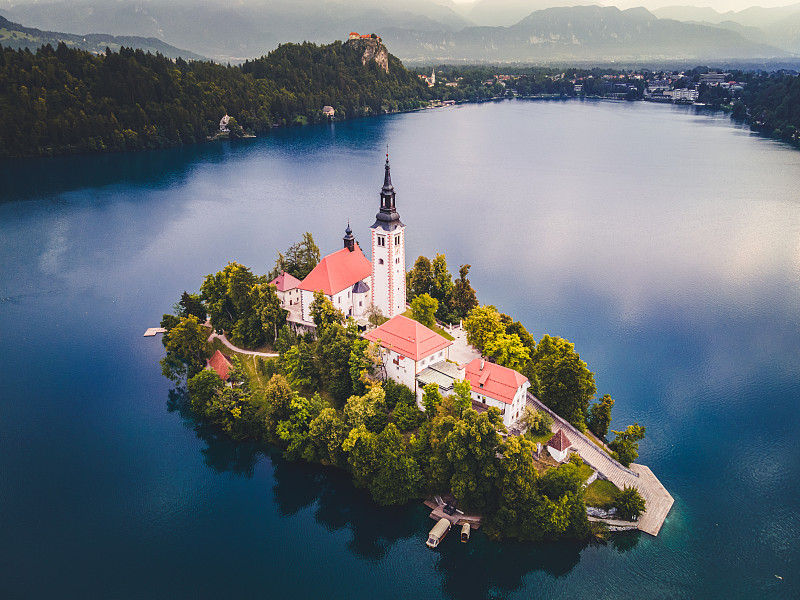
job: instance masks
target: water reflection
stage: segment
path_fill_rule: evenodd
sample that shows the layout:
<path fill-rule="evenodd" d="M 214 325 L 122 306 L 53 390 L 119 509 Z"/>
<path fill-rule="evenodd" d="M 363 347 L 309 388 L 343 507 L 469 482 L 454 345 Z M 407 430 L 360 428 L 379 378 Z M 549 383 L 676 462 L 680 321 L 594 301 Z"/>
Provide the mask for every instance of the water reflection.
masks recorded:
<path fill-rule="evenodd" d="M 292 462 L 285 459 L 277 448 L 252 442 L 235 442 L 220 431 L 197 420 L 190 409 L 185 387 L 170 390 L 166 408 L 179 415 L 185 427 L 192 430 L 205 445 L 200 451 L 205 465 L 217 473 L 230 473 L 240 477 L 252 478 L 256 463 L 263 457 L 268 458 L 272 466 L 274 506 L 281 517 L 292 517 L 313 506 L 313 520 L 330 532 L 346 530 L 353 536 L 345 545 L 354 556 L 378 564 L 391 556 L 399 541 L 409 539 L 419 546 L 419 552 L 428 552 L 423 546 L 426 533 L 432 524 L 425 507 L 417 503 L 401 507 L 383 507 L 376 505 L 365 491 L 354 488 L 349 475 L 344 471 L 298 461 Z M 468 544 L 458 543 L 458 532 L 455 528 L 446 543 L 428 557 L 437 562 L 436 569 L 441 575 L 445 594 L 452 598 L 500 598 L 522 588 L 527 575 L 538 570 L 554 577 L 563 577 L 570 573 L 580 561 L 581 552 L 588 546 L 588 542 L 531 543 L 493 542 L 477 531 Z M 629 552 L 638 542 L 639 536 L 625 534 L 612 537 L 611 544 L 618 552 Z"/>
<path fill-rule="evenodd" d="M 253 477 L 255 467 L 267 449 L 263 443 L 251 442 L 237 442 L 233 440 L 217 428 L 198 420 L 192 412 L 188 402 L 188 396 L 186 388 L 181 387 L 169 391 L 169 398 L 167 402 L 167 408 L 169 412 L 176 412 L 180 417 L 185 427 L 194 431 L 197 437 L 205 443 L 205 447 L 200 450 L 205 465 L 216 473 L 228 473 L 249 479 Z"/>

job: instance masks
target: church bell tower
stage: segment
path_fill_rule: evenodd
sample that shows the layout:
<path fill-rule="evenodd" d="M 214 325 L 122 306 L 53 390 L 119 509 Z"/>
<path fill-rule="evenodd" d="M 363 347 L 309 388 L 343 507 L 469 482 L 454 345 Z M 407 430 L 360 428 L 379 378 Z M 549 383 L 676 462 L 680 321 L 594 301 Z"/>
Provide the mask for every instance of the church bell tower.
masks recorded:
<path fill-rule="evenodd" d="M 395 191 L 391 179 L 388 151 L 386 157 L 384 182 L 380 194 L 380 209 L 371 228 L 372 255 L 372 276 L 371 301 L 380 308 L 385 317 L 391 318 L 406 311 L 405 226 L 400 220 L 395 203 Z"/>

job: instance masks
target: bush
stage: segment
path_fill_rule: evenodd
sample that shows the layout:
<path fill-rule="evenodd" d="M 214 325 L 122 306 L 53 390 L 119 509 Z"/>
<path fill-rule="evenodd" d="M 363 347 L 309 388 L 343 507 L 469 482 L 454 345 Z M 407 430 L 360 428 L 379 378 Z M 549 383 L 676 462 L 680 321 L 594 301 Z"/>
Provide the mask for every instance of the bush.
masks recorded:
<path fill-rule="evenodd" d="M 625 486 L 617 495 L 614 501 L 614 506 L 617 510 L 617 514 L 621 519 L 628 520 L 637 520 L 640 515 L 645 511 L 646 507 L 645 501 L 641 496 L 636 488 L 631 486 Z"/>
<path fill-rule="evenodd" d="M 415 402 L 412 401 L 411 403 L 403 402 L 397 404 L 394 409 L 393 414 L 393 421 L 401 432 L 410 431 L 418 428 L 425 419 L 425 413 L 419 410 Z"/>
<path fill-rule="evenodd" d="M 540 411 L 526 405 L 524 417 L 522 419 L 523 423 L 527 426 L 530 432 L 537 435 L 543 435 L 552 431 L 553 420 L 550 414 L 544 411 Z"/>
<path fill-rule="evenodd" d="M 397 404 L 404 403 L 411 404 L 415 403 L 415 399 L 413 391 L 405 385 L 398 383 L 391 379 L 389 379 L 384 383 L 385 399 L 386 406 L 388 410 L 393 410 Z"/>

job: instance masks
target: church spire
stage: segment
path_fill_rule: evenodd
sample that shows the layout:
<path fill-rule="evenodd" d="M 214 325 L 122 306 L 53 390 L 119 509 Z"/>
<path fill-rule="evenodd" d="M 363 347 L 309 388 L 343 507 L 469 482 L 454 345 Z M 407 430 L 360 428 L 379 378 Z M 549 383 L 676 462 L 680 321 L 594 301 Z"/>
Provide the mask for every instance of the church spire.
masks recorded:
<path fill-rule="evenodd" d="M 345 235 L 343 238 L 344 244 L 344 248 L 348 248 L 350 252 L 353 252 L 355 248 L 355 240 L 350 227 L 349 218 L 347 226 L 345 231 Z"/>
<path fill-rule="evenodd" d="M 376 222 L 372 227 L 380 227 L 388 231 L 394 230 L 398 225 L 402 225 L 399 219 L 395 204 L 395 197 L 396 193 L 391 180 L 389 157 L 387 148 L 385 167 L 384 183 L 380 194 L 381 200 L 379 213 L 376 216 Z"/>

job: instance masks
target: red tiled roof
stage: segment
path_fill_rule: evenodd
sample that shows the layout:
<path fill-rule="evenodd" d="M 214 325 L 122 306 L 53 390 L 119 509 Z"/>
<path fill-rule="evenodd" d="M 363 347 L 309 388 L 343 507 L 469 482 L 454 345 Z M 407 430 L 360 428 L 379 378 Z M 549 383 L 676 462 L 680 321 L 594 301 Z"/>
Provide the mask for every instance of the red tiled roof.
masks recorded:
<path fill-rule="evenodd" d="M 280 275 L 270 282 L 270 285 L 275 285 L 278 291 L 284 292 L 298 287 L 301 282 L 299 279 L 284 271 Z"/>
<path fill-rule="evenodd" d="M 563 451 L 568 449 L 571 445 L 571 441 L 567 438 L 562 429 L 559 429 L 557 433 L 548 441 L 546 445 L 558 451 Z"/>
<path fill-rule="evenodd" d="M 480 359 L 475 359 L 466 366 L 465 379 L 470 381 L 472 390 L 508 404 L 512 403 L 519 387 L 528 381 L 526 377 L 514 370 Z"/>
<path fill-rule="evenodd" d="M 212 368 L 219 376 L 223 381 L 227 381 L 231 363 L 218 349 L 211 358 L 207 362 L 208 366 Z"/>
<path fill-rule="evenodd" d="M 453 344 L 440 335 L 416 321 L 402 315 L 397 315 L 382 325 L 364 334 L 365 339 L 375 342 L 379 340 L 381 345 L 415 361 L 421 360 Z"/>
<path fill-rule="evenodd" d="M 371 263 L 364 255 L 359 246 L 355 244 L 355 248 L 352 252 L 345 248 L 324 257 L 319 263 L 297 287 L 302 290 L 311 291 L 321 290 L 324 294 L 331 296 L 364 279 L 371 275 Z"/>

